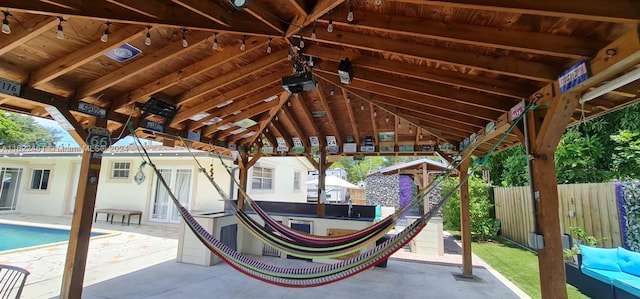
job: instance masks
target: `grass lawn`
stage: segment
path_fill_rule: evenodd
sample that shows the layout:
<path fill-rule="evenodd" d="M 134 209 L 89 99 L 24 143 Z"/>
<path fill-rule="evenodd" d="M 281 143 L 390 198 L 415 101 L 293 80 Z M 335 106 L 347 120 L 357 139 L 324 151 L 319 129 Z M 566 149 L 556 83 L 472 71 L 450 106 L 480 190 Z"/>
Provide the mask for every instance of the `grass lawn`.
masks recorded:
<path fill-rule="evenodd" d="M 539 273 L 537 256 L 533 253 L 501 239 L 489 242 L 474 242 L 472 245 L 472 250 L 475 254 L 533 298 L 541 298 Z M 589 298 L 581 293 L 571 285 L 567 285 L 568 298 Z"/>

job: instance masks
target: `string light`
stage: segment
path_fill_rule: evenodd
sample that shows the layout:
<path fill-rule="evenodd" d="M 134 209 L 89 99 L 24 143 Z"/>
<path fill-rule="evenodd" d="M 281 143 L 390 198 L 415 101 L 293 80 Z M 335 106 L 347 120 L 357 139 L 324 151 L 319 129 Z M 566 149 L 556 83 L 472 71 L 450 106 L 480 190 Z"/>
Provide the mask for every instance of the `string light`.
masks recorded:
<path fill-rule="evenodd" d="M 266 53 L 270 53 L 268 54 L 272 53 L 272 38 L 269 38 L 268 46 L 266 50 Z"/>
<path fill-rule="evenodd" d="M 288 60 L 291 60 L 292 59 L 291 48 L 288 48 L 288 57 L 287 55 Z"/>
<path fill-rule="evenodd" d="M 347 20 L 348 22 L 352 22 L 354 19 L 353 9 L 352 2 L 353 1 L 349 0 L 350 6 L 349 11 L 347 16 Z"/>
<path fill-rule="evenodd" d="M 241 51 L 245 51 L 246 49 L 246 36 L 243 35 L 242 40 L 242 42 L 240 48 Z"/>
<path fill-rule="evenodd" d="M 304 48 L 305 44 L 304 42 L 304 38 L 302 34 L 301 33 L 300 38 L 299 47 L 302 48 Z"/>
<path fill-rule="evenodd" d="M 65 38 L 63 29 L 62 24 L 63 21 L 66 21 L 62 18 L 64 17 L 58 17 L 59 21 L 59 23 L 57 27 L 57 33 L 56 35 L 59 40 L 63 40 Z"/>
<path fill-rule="evenodd" d="M 423 139 L 423 136 L 422 131 L 419 136 L 419 139 Z"/>
<path fill-rule="evenodd" d="M 181 30 L 182 34 L 182 46 L 186 48 L 187 47 L 189 46 L 188 42 L 185 35 L 187 30 L 185 29 L 183 29 Z"/>
<path fill-rule="evenodd" d="M 213 50 L 217 50 L 218 48 L 218 46 L 217 33 L 213 33 L 214 36 L 212 48 Z"/>
<path fill-rule="evenodd" d="M 147 31 L 145 39 L 145 44 L 146 46 L 150 46 L 152 42 L 151 39 L 150 31 L 151 27 L 152 26 L 147 26 Z"/>
<path fill-rule="evenodd" d="M 278 115 L 276 114 L 274 119 L 276 120 L 274 121 L 278 121 L 279 119 Z"/>
<path fill-rule="evenodd" d="M 388 123 L 389 122 L 389 118 L 388 113 L 387 111 L 385 118 L 385 122 Z"/>
<path fill-rule="evenodd" d="M 101 37 L 101 41 L 105 43 L 108 41 L 110 32 L 109 29 L 111 25 L 111 22 L 107 22 L 106 24 L 106 28 L 102 36 Z"/>
<path fill-rule="evenodd" d="M 398 121 L 398 128 L 401 128 L 401 122 L 399 118 Z"/>
<path fill-rule="evenodd" d="M 376 0 L 374 1 L 375 5 L 380 6 L 382 4 L 382 0 Z"/>
<path fill-rule="evenodd" d="M 291 101 L 288 101 L 287 104 L 288 107 L 291 107 Z"/>
<path fill-rule="evenodd" d="M 8 17 L 12 16 L 12 14 L 8 11 L 3 11 L 4 17 L 3 21 L 2 22 L 2 32 L 5 34 L 11 34 L 11 29 L 9 24 Z"/>
<path fill-rule="evenodd" d="M 335 95 L 335 87 L 332 87 L 331 92 L 330 90 L 330 95 L 333 96 Z"/>
<path fill-rule="evenodd" d="M 332 17 L 330 17 L 329 20 L 327 28 L 327 30 L 329 33 L 333 32 L 333 26 Z"/>
<path fill-rule="evenodd" d="M 374 108 L 373 116 L 376 117 L 377 117 L 377 110 L 378 109 Z"/>
<path fill-rule="evenodd" d="M 316 26 L 316 21 L 314 21 L 312 29 L 311 40 L 316 41 L 317 37 L 316 35 L 316 31 L 315 24 Z"/>
<path fill-rule="evenodd" d="M 409 128 L 409 133 L 412 134 L 412 126 L 410 123 Z"/>
<path fill-rule="evenodd" d="M 360 110 L 363 111 L 365 110 L 365 107 L 363 102 L 361 102 Z"/>

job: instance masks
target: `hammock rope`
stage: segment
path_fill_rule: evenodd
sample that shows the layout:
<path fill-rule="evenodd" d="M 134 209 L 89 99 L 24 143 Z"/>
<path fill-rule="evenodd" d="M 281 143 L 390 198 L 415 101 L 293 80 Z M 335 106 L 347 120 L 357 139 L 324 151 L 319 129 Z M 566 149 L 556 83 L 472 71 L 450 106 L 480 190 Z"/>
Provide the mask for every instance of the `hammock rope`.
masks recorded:
<path fill-rule="evenodd" d="M 151 160 L 146 150 L 133 130 L 129 121 L 128 125 L 136 142 L 136 147 L 140 146 L 142 150 L 138 149 L 143 159 L 151 166 L 158 177 L 158 181 L 165 187 L 172 201 L 177 207 L 185 222 L 201 242 L 232 267 L 242 273 L 265 282 L 286 287 L 310 287 L 328 284 L 337 281 L 341 280 L 361 272 L 375 265 L 401 248 L 419 233 L 433 215 L 468 179 L 477 169 L 486 163 L 488 157 L 506 137 L 510 131 L 514 128 L 516 123 L 532 106 L 525 107 L 525 112 L 510 126 L 497 143 L 486 156 L 478 160 L 467 177 L 459 182 L 451 192 L 439 200 L 434 207 L 399 233 L 371 249 L 358 255 L 334 264 L 302 268 L 291 268 L 274 266 L 246 257 L 227 246 L 204 229 L 175 196 L 159 170 Z"/>

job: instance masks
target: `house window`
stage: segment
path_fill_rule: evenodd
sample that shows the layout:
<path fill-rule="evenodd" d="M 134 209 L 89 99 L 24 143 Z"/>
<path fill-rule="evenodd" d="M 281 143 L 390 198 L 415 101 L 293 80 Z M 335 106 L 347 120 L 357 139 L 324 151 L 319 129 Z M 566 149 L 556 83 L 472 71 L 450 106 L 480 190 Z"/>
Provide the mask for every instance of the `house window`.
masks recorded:
<path fill-rule="evenodd" d="M 30 189 L 35 190 L 47 190 L 49 181 L 50 171 L 49 169 L 34 169 L 32 175 L 32 179 Z"/>
<path fill-rule="evenodd" d="M 111 179 L 112 178 L 116 178 L 114 179 L 121 178 L 127 178 L 129 177 L 130 167 L 130 163 L 128 162 L 114 162 Z"/>
<path fill-rule="evenodd" d="M 256 190 L 260 189 L 264 190 L 268 190 L 272 189 L 273 177 L 273 169 L 269 168 L 257 167 L 253 167 L 252 184 L 252 189 Z"/>
<path fill-rule="evenodd" d="M 299 191 L 300 189 L 300 179 L 301 175 L 299 171 L 295 171 L 297 172 L 294 172 L 293 189 L 295 191 Z"/>

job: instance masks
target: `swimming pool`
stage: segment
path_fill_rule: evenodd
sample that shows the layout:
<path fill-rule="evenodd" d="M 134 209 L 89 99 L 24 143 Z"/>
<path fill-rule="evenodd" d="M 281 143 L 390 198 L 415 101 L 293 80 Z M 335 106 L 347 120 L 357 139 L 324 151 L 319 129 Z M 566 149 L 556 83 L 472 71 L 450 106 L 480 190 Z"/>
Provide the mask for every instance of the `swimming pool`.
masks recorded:
<path fill-rule="evenodd" d="M 70 233 L 69 230 L 31 226 L 0 223 L 0 252 L 7 250 L 10 250 L 59 242 L 68 241 Z M 105 233 L 98 233 L 92 232 L 91 237 L 103 235 Z"/>

